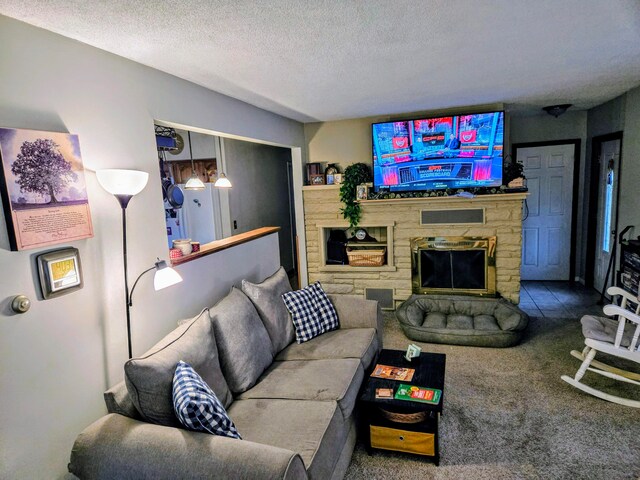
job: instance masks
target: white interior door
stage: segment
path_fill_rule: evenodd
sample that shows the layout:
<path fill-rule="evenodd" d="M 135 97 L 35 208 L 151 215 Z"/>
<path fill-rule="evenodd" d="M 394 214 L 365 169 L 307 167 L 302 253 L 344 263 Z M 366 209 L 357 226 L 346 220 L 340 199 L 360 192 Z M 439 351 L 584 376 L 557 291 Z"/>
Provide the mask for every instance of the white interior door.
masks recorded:
<path fill-rule="evenodd" d="M 601 152 L 599 158 L 599 172 L 597 218 L 597 233 L 594 269 L 594 287 L 599 291 L 613 284 L 614 268 L 610 273 L 607 285 L 604 286 L 605 279 L 615 239 L 615 215 L 617 203 L 617 195 L 620 154 L 620 140 L 613 140 L 601 143 Z"/>
<path fill-rule="evenodd" d="M 574 144 L 569 144 L 521 148 L 517 149 L 516 160 L 523 163 L 529 194 L 527 198 L 528 215 L 523 224 L 523 245 L 521 275 L 522 280 L 569 280 L 570 272 L 571 232 L 574 160 Z"/>

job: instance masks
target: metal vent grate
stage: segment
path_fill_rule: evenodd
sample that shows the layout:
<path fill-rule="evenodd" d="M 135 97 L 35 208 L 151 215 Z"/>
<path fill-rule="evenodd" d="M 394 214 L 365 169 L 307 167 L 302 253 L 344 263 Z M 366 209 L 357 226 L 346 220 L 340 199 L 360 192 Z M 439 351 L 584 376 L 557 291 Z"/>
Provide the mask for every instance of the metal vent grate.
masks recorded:
<path fill-rule="evenodd" d="M 467 224 L 485 224 L 485 212 L 484 208 L 472 208 L 470 209 L 454 209 L 432 210 L 421 210 L 421 214 L 420 221 L 421 225 L 436 225 Z"/>
<path fill-rule="evenodd" d="M 394 309 L 393 289 L 392 289 L 365 288 L 365 298 L 369 300 L 376 300 L 379 304 L 382 309 Z"/>

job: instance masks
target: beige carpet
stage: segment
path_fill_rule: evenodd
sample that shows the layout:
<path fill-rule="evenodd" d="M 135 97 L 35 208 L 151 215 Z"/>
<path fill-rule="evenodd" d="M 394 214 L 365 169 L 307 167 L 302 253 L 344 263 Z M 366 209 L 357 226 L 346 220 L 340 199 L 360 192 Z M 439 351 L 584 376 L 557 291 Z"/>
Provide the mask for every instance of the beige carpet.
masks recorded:
<path fill-rule="evenodd" d="M 360 441 L 356 446 L 346 479 L 636 479 L 640 478 L 640 411 L 601 400 L 581 392 L 560 380 L 562 374 L 574 375 L 580 363 L 568 353 L 572 349 L 582 350 L 583 340 L 578 319 L 532 318 L 523 342 L 516 347 L 505 349 L 462 347 L 419 343 L 425 351 L 447 354 L 444 410 L 440 425 L 441 459 L 439 468 L 415 456 L 379 450 L 369 457 Z M 588 372 L 583 380 L 618 395 L 640 399 L 640 386 L 621 387 L 620 383 Z M 385 348 L 405 349 L 409 342 L 402 332 L 393 314 L 386 314 L 384 336 Z"/>

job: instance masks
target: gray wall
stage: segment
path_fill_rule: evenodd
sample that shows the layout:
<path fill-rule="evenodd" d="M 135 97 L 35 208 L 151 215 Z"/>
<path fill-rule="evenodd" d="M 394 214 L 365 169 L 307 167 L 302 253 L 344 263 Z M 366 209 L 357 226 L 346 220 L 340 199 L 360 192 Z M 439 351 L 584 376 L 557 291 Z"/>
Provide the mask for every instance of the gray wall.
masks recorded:
<path fill-rule="evenodd" d="M 78 133 L 84 163 L 95 238 L 63 244 L 78 247 L 83 264 L 85 287 L 81 290 L 52 300 L 38 300 L 33 256 L 40 251 L 10 252 L 4 220 L 0 220 L 0 406 L 0 478 L 57 478 L 64 475 L 73 441 L 80 431 L 105 412 L 101 393 L 110 385 L 122 379 L 122 366 L 127 356 L 121 244 L 120 209 L 115 199 L 99 187 L 93 171 L 100 168 L 135 168 L 151 172 L 148 186 L 129 203 L 128 214 L 129 276 L 134 278 L 158 258 L 168 258 L 161 188 L 156 156 L 153 121 L 158 119 L 283 145 L 302 147 L 304 142 L 301 124 L 61 36 L 0 16 L 0 115 L 2 126 Z M 279 264 L 277 235 L 272 235 L 177 267 L 185 281 L 160 293 L 153 292 L 151 275 L 140 281 L 132 311 L 133 354 L 141 354 L 175 326 L 176 320 L 196 314 L 203 306 L 212 305 L 243 277 L 257 282 L 275 271 Z M 12 297 L 23 292 L 34 301 L 31 310 L 25 315 L 11 315 L 8 305 Z"/>
<path fill-rule="evenodd" d="M 640 236 L 640 114 L 640 86 L 626 93 L 623 147 L 623 155 L 620 186 L 619 221 L 620 228 L 629 225 L 634 225 L 634 229 L 629 233 L 635 237 Z"/>
<path fill-rule="evenodd" d="M 234 185 L 229 192 L 229 202 L 231 222 L 237 221 L 237 229 L 232 230 L 233 235 L 264 226 L 278 226 L 282 228 L 280 235 L 280 256 L 282 265 L 289 271 L 295 266 L 292 251 L 290 209 L 287 174 L 287 161 L 291 161 L 291 151 L 287 149 L 230 139 L 223 139 L 225 162 L 227 175 Z"/>
<path fill-rule="evenodd" d="M 511 118 L 511 143 L 519 143 L 580 138 L 582 142 L 579 185 L 576 275 L 584 280 L 584 268 L 586 260 L 586 230 L 589 213 L 591 209 L 588 200 L 588 193 L 592 160 L 592 142 L 594 137 L 623 131 L 622 169 L 620 183 L 619 226 L 634 225 L 630 235 L 636 237 L 640 234 L 640 195 L 637 188 L 640 183 L 640 86 L 620 96 L 587 111 L 574 112 L 570 111 L 556 119 L 548 115 Z"/>
<path fill-rule="evenodd" d="M 584 201 L 588 186 L 585 182 L 585 168 L 587 164 L 585 159 L 587 139 L 587 111 L 570 111 L 556 118 L 545 113 L 531 116 L 511 116 L 510 127 L 510 145 L 522 143 L 581 139 L 580 154 L 578 169 L 579 180 L 577 206 L 577 228 L 575 241 L 576 253 L 575 271 L 578 278 L 582 278 L 584 258 L 583 246 L 585 242 L 584 235 Z"/>

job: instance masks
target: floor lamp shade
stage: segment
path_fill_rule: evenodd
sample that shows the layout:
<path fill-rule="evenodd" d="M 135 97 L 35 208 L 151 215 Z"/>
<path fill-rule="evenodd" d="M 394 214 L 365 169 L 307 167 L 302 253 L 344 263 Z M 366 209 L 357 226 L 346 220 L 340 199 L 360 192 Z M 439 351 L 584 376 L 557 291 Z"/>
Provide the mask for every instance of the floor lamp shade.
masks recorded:
<path fill-rule="evenodd" d="M 157 291 L 171 286 L 181 282 L 183 280 L 179 273 L 172 268 L 167 266 L 165 261 L 158 261 L 155 267 L 157 270 L 154 276 L 154 289 Z"/>
<path fill-rule="evenodd" d="M 123 195 L 134 196 L 143 190 L 147 183 L 149 175 L 147 172 L 135 170 L 115 169 L 105 169 L 95 171 L 99 183 L 106 191 L 114 195 Z"/>

